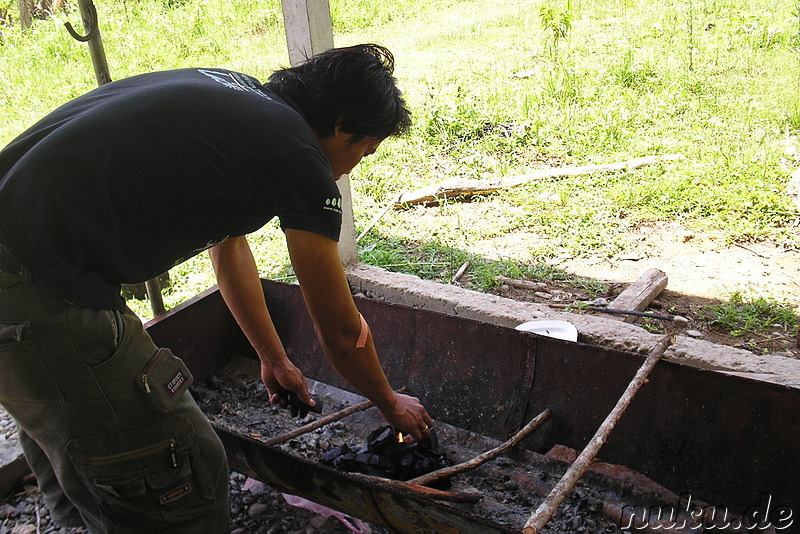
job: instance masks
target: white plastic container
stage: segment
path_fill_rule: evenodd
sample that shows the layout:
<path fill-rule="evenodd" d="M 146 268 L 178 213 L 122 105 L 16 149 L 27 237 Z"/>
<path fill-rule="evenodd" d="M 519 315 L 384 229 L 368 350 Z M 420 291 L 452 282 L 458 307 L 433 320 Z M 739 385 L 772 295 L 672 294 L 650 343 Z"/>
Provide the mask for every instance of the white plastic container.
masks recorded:
<path fill-rule="evenodd" d="M 526 322 L 519 325 L 515 328 L 517 330 L 536 333 L 542 335 L 569 341 L 577 341 L 578 333 L 574 325 L 566 321 L 554 320 L 539 320 Z"/>

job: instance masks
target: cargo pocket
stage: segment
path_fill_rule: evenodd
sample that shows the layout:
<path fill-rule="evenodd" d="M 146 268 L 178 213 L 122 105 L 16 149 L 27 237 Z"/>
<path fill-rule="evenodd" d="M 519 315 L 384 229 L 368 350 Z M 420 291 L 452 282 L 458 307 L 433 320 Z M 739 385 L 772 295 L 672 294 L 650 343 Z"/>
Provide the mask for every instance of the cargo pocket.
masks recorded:
<path fill-rule="evenodd" d="M 29 338 L 30 328 L 29 323 L 0 323 L 0 398 L 4 403 L 29 404 L 36 404 L 52 402 L 63 402 L 63 398 L 55 382 Z"/>
<path fill-rule="evenodd" d="M 67 451 L 82 481 L 97 501 L 104 515 L 113 524 L 146 528 L 158 525 L 175 525 L 205 514 L 215 501 L 213 488 L 204 468 L 197 439 L 187 417 L 181 413 L 148 428 L 71 440 L 67 445 Z"/>
<path fill-rule="evenodd" d="M 153 410 L 163 413 L 167 413 L 178 404 L 180 398 L 193 382 L 193 377 L 184 363 L 181 359 L 173 355 L 169 349 L 161 348 L 155 354 L 137 376 L 137 384 L 140 390 L 145 394 L 148 404 Z"/>

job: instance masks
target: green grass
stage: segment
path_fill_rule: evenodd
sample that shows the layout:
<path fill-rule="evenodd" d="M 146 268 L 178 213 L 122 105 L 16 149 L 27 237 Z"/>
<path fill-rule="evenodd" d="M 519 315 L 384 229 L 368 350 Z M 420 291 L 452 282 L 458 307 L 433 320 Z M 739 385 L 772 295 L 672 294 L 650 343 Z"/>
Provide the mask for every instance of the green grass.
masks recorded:
<path fill-rule="evenodd" d="M 705 306 L 702 311 L 703 319 L 711 326 L 732 334 L 737 337 L 755 334 L 764 334 L 772 332 L 777 328 L 788 332 L 793 338 L 797 333 L 797 319 L 794 308 L 788 303 L 764 298 L 759 296 L 747 297 L 738 292 L 731 294 L 730 301 L 717 305 Z"/>
<path fill-rule="evenodd" d="M 352 177 L 357 232 L 396 194 L 452 177 L 480 179 L 514 175 L 544 166 L 615 162 L 646 155 L 683 154 L 683 160 L 637 170 L 541 181 L 464 203 L 389 211 L 362 242 L 362 261 L 445 282 L 464 261 L 470 261 L 470 287 L 486 290 L 500 271 L 530 278 L 554 276 L 555 269 L 538 267 L 558 256 L 593 256 L 611 258 L 640 246 L 626 231 L 651 222 L 676 221 L 695 231 L 712 232 L 725 242 L 770 241 L 789 247 L 799 246 L 797 209 L 784 193 L 791 168 L 800 165 L 800 157 L 785 154 L 785 139 L 800 136 L 800 4 L 797 0 L 640 0 L 521 0 L 513 2 L 482 0 L 331 0 L 336 45 L 373 41 L 387 45 L 396 54 L 398 78 L 414 115 L 415 125 L 407 137 L 387 141 L 378 154 L 365 160 Z M 98 0 L 97 7 L 112 79 L 147 71 L 200 65 L 228 67 L 264 78 L 275 68 L 287 64 L 280 1 Z M 95 86 L 87 47 L 71 39 L 56 19 L 38 19 L 28 34 L 13 26 L 1 26 L 0 57 L 0 143 L 4 144 L 55 106 Z M 174 270 L 165 299 L 170 307 L 214 282 L 207 258 L 203 254 Z M 252 237 L 264 276 L 290 276 L 279 230 L 270 224 Z M 81 26 L 74 2 L 59 17 Z M 515 235 L 526 235 L 525 241 L 510 247 Z"/>

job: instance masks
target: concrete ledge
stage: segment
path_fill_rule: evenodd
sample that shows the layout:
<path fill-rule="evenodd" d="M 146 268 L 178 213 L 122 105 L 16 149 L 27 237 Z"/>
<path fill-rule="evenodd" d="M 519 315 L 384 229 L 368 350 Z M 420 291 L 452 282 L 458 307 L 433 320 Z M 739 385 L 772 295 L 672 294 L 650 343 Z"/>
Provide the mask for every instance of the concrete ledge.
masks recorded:
<path fill-rule="evenodd" d="M 354 292 L 393 303 L 491 323 L 511 327 L 530 320 L 563 320 L 571 322 L 579 331 L 579 341 L 624 351 L 646 354 L 661 337 L 635 325 L 600 317 L 559 312 L 542 305 L 523 302 L 424 280 L 416 276 L 389 272 L 380 268 L 359 264 L 348 267 L 347 275 Z M 671 361 L 702 368 L 726 372 L 754 379 L 800 388 L 800 360 L 774 355 L 757 355 L 748 351 L 679 335 L 677 341 L 666 353 L 665 358 Z"/>

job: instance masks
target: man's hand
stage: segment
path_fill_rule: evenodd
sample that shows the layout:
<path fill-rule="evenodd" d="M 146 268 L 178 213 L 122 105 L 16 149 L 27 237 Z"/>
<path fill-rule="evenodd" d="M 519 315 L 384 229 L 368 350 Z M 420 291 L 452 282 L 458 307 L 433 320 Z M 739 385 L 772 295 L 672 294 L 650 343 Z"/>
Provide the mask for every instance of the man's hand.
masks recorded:
<path fill-rule="evenodd" d="M 261 360 L 261 376 L 269 394 L 270 402 L 286 406 L 289 393 L 295 394 L 301 401 L 310 406 L 315 406 L 309 395 L 304 375 L 289 360 L 269 314 L 266 304 L 256 264 L 245 237 L 231 238 L 210 249 L 210 256 L 218 279 L 220 291 L 227 305 Z"/>
<path fill-rule="evenodd" d="M 288 228 L 285 233 L 290 256 L 302 293 L 311 316 L 323 351 L 339 373 L 362 394 L 378 406 L 385 420 L 396 429 L 419 440 L 429 436 L 428 430 L 433 421 L 417 398 L 398 394 L 392 390 L 380 364 L 370 330 L 356 308 L 345 272 L 338 254 L 337 241 L 312 233 Z"/>
<path fill-rule="evenodd" d="M 281 407 L 287 407 L 289 394 L 294 393 L 301 401 L 310 406 L 314 406 L 316 404 L 310 396 L 305 378 L 301 371 L 295 366 L 287 360 L 285 364 L 279 366 L 270 364 L 262 361 L 261 366 L 261 377 L 269 396 L 270 403 L 275 404 L 280 404 Z"/>
<path fill-rule="evenodd" d="M 433 424 L 433 420 L 417 398 L 406 395 L 395 393 L 392 407 L 381 411 L 383 418 L 395 429 L 407 435 L 411 435 L 415 441 L 419 441 L 429 436 L 429 429 Z"/>

